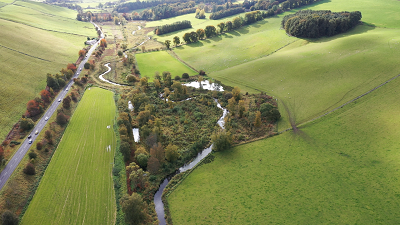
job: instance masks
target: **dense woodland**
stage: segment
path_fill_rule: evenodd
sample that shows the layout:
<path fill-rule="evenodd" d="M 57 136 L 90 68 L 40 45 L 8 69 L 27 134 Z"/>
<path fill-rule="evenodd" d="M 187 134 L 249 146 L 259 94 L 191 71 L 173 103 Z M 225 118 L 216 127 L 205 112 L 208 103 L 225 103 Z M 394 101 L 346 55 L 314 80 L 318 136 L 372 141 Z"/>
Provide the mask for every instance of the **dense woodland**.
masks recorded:
<path fill-rule="evenodd" d="M 143 10 L 143 11 L 139 13 L 135 12 L 132 14 L 132 19 L 137 20 L 158 20 L 173 17 L 182 15 L 190 13 L 195 13 L 196 9 L 194 1 L 188 1 L 190 2 L 182 3 L 181 2 L 170 4 L 161 4 L 151 8 L 152 9 Z"/>
<path fill-rule="evenodd" d="M 182 21 L 178 21 L 174 23 L 170 24 L 168 24 L 156 27 L 154 31 L 154 32 L 156 35 L 160 35 L 171 32 L 184 29 L 191 28 L 192 28 L 191 22 L 186 20 Z"/>
<path fill-rule="evenodd" d="M 241 13 L 245 11 L 245 9 L 240 7 L 236 7 L 238 8 L 231 8 L 224 10 L 218 11 L 211 14 L 209 18 L 213 20 L 217 20 L 221 18 L 227 17 L 233 15 Z"/>
<path fill-rule="evenodd" d="M 328 10 L 315 11 L 309 10 L 303 10 L 293 14 L 285 16 L 282 21 L 282 26 L 288 34 L 294 36 L 298 37 L 311 38 L 316 38 L 326 36 L 332 36 L 341 33 L 345 32 L 358 24 L 362 17 L 361 12 L 357 11 L 351 12 L 332 12 Z"/>

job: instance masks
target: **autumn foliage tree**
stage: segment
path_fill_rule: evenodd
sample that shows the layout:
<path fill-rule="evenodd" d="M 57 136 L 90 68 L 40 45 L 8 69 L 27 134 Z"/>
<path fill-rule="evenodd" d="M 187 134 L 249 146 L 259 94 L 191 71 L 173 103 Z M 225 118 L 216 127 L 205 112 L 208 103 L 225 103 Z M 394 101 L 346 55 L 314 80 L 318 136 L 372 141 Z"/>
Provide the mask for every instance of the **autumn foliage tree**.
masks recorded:
<path fill-rule="evenodd" d="M 35 168 L 33 164 L 31 163 L 27 163 L 27 164 L 24 169 L 23 172 L 28 175 L 34 175 L 35 173 Z"/>
<path fill-rule="evenodd" d="M 41 108 L 39 104 L 40 103 L 35 100 L 30 100 L 29 102 L 28 100 L 27 107 L 27 111 L 29 115 L 29 116 L 33 117 L 41 113 Z"/>
<path fill-rule="evenodd" d="M 0 146 L 0 163 L 1 163 L 4 157 L 4 150 L 2 146 Z"/>
<path fill-rule="evenodd" d="M 56 121 L 59 125 L 63 125 L 67 123 L 68 121 L 68 117 L 64 114 L 61 112 L 57 114 Z"/>
<path fill-rule="evenodd" d="M 45 90 L 43 90 L 40 92 L 41 98 L 45 103 L 49 103 L 51 99 L 51 95 L 49 91 Z"/>
<path fill-rule="evenodd" d="M 106 46 L 107 48 L 107 41 L 105 39 L 101 39 L 100 42 L 100 46 L 105 48 Z"/>
<path fill-rule="evenodd" d="M 73 70 L 71 71 L 76 72 L 77 67 L 76 69 L 76 67 L 77 66 L 71 63 L 70 62 L 67 66 L 67 70 Z"/>
<path fill-rule="evenodd" d="M 68 96 L 64 98 L 63 101 L 63 108 L 68 109 L 70 108 L 71 98 Z"/>
<path fill-rule="evenodd" d="M 84 57 L 86 53 L 86 50 L 79 50 L 79 52 L 78 53 L 80 57 Z"/>

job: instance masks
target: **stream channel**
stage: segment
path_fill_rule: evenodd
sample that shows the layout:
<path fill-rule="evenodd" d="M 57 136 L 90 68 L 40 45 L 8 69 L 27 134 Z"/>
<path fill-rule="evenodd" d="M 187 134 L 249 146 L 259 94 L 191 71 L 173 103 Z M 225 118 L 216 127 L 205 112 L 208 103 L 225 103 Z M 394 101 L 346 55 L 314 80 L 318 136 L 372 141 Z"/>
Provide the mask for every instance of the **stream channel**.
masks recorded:
<path fill-rule="evenodd" d="M 196 165 L 209 154 L 212 152 L 212 144 L 210 147 L 206 148 L 201 152 L 189 163 L 179 168 L 176 173 L 172 175 L 167 177 L 160 186 L 154 197 L 154 202 L 157 215 L 160 225 L 166 225 L 166 221 L 164 217 L 164 205 L 162 201 L 162 195 L 163 191 L 169 182 L 172 177 L 178 174 L 186 171 L 193 168 Z M 225 123 L 224 119 L 229 112 L 218 103 L 217 99 L 213 99 L 217 103 L 217 107 L 223 110 L 223 114 L 217 122 L 221 129 L 225 129 L 224 124 Z M 223 88 L 214 84 L 210 84 L 207 79 L 206 81 L 201 82 L 201 84 L 203 89 L 223 91 Z M 102 77 L 112 70 L 109 66 L 109 63 L 104 65 L 109 69 L 98 77 L 105 82 L 116 85 L 121 86 L 121 84 L 114 83 Z M 139 128 L 134 128 L 132 129 L 135 142 L 139 142 L 140 138 L 139 133 Z M 200 88 L 200 83 L 196 81 L 189 83 L 183 85 L 191 87 Z M 133 106 L 130 100 L 128 103 L 128 107 L 132 112 Z M 189 100 L 192 98 L 188 98 L 183 101 Z"/>
<path fill-rule="evenodd" d="M 185 165 L 181 167 L 177 170 L 175 174 L 166 178 L 160 186 L 154 197 L 154 202 L 157 215 L 159 222 L 160 225 L 165 225 L 166 221 L 164 217 L 164 205 L 162 201 L 162 195 L 163 191 L 167 185 L 174 175 L 181 173 L 193 168 L 196 165 L 209 154 L 211 153 L 212 149 L 212 144 L 211 146 L 205 149 L 196 156 L 190 163 Z M 228 111 L 221 106 L 218 102 L 217 99 L 214 99 L 217 104 L 217 107 L 223 110 L 223 114 L 217 122 L 219 126 L 223 129 L 224 129 L 224 123 L 225 123 L 224 119 L 228 112 Z"/>

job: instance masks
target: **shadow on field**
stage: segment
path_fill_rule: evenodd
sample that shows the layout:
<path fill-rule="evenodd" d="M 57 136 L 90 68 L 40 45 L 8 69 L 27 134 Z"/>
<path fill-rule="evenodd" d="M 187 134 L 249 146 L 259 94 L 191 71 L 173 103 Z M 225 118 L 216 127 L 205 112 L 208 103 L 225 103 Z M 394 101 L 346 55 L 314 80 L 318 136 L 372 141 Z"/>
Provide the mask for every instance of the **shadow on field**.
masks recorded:
<path fill-rule="evenodd" d="M 242 35 L 235 30 L 232 31 L 228 32 L 228 33 L 233 35 L 236 36 L 240 36 Z"/>
<path fill-rule="evenodd" d="M 362 24 L 356 26 L 345 33 L 338 34 L 334 36 L 330 37 L 314 38 L 299 38 L 305 40 L 306 40 L 312 43 L 322 43 L 327 42 L 338 39 L 360 34 L 373 30 L 376 28 L 374 25 L 364 23 L 363 21 Z"/>
<path fill-rule="evenodd" d="M 192 43 L 185 45 L 188 47 L 194 48 L 201 47 L 204 45 L 201 41 L 197 41 L 199 42 Z"/>
<path fill-rule="evenodd" d="M 262 20 L 260 21 L 259 21 L 253 24 L 249 25 L 249 27 L 253 27 L 258 28 L 262 26 L 260 25 L 263 25 L 269 22 L 266 20 Z"/>
<path fill-rule="evenodd" d="M 233 36 L 228 35 L 225 33 L 221 35 L 225 38 L 233 38 Z"/>
<path fill-rule="evenodd" d="M 243 28 L 236 30 L 241 34 L 245 34 L 249 33 L 249 31 L 248 27 L 241 27 Z"/>

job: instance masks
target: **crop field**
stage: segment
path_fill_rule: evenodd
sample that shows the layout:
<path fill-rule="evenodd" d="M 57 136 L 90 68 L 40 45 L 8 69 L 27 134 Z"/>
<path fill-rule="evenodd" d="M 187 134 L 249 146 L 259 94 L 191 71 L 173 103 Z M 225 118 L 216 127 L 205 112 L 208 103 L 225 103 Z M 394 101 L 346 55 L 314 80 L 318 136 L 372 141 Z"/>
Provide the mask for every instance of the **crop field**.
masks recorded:
<path fill-rule="evenodd" d="M 0 78 L 4 85 L 0 88 L 0 122 L 0 139 L 3 140 L 5 136 L 25 111 L 27 102 L 37 96 L 41 90 L 45 88 L 46 84 L 46 73 L 56 74 L 69 63 L 77 61 L 78 52 L 83 46 L 86 37 L 77 35 L 46 31 L 20 23 L 10 21 L 2 18 L 4 17 L 3 12 L 9 12 L 8 7 L 14 7 L 19 8 L 20 17 L 34 9 L 40 10 L 51 21 L 55 18 L 71 21 L 74 19 L 66 19 L 67 16 L 73 17 L 77 16 L 75 11 L 64 8 L 58 7 L 31 2 L 15 2 L 26 7 L 12 5 L 8 5 L 0 9 L 0 52 L 0 66 L 2 70 Z M 57 24 L 61 31 L 64 24 L 68 29 L 69 24 L 62 21 Z M 87 33 L 86 28 L 76 28 L 76 32 Z M 93 28 L 90 36 L 96 36 L 96 34 Z M 53 16 L 47 13 L 59 14 L 63 16 Z M 88 23 L 81 23 L 87 26 L 93 26 Z"/>
<path fill-rule="evenodd" d="M 113 187 L 112 170 L 116 140 L 113 128 L 115 116 L 115 106 L 112 92 L 98 88 L 87 90 L 70 121 L 61 141 L 49 164 L 38 188 L 20 224 L 113 224 L 115 220 L 116 207 Z"/>
<path fill-rule="evenodd" d="M 298 135 L 290 131 L 275 137 L 239 146 L 225 152 L 215 153 L 215 161 L 196 168 L 168 198 L 173 224 L 383 224 L 398 224 L 400 216 L 399 208 L 400 204 L 399 194 L 400 190 L 400 144 L 398 140 L 400 133 L 400 104 L 395 104 L 400 96 L 400 79 L 398 78 L 366 96 L 319 120 L 301 127 Z"/>
<path fill-rule="evenodd" d="M 165 51 L 161 51 L 159 52 L 154 52 L 139 54 L 135 54 L 136 58 L 140 72 L 142 77 L 147 76 L 150 78 L 150 81 L 153 80 L 156 71 L 160 72 L 161 76 L 163 71 L 168 71 L 171 73 L 171 77 L 173 80 L 176 75 L 181 77 L 183 73 L 188 73 L 189 75 L 193 75 L 197 74 L 197 73 L 185 65 L 180 62 L 172 56 Z"/>

